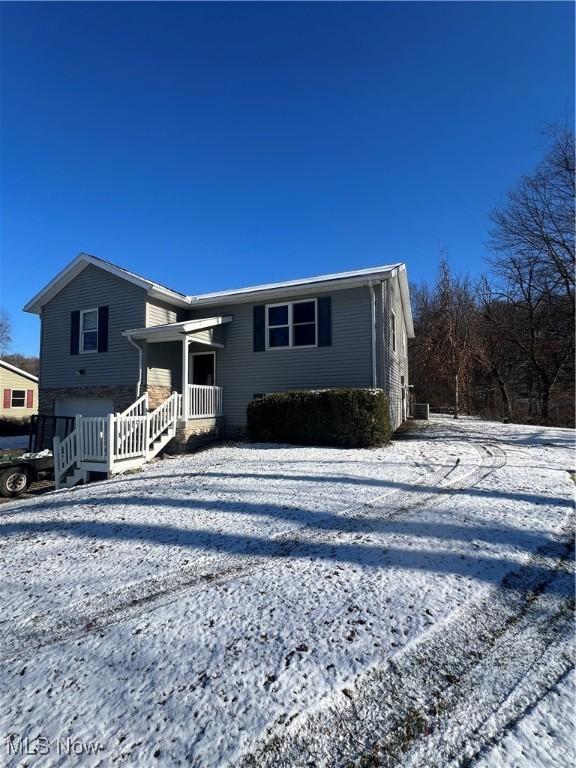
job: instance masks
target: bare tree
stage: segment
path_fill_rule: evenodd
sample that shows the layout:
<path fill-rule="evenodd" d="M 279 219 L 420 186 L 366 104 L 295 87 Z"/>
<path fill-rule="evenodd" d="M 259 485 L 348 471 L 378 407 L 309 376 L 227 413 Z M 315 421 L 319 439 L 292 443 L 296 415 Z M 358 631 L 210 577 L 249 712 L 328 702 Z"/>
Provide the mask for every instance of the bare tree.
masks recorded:
<path fill-rule="evenodd" d="M 39 358 L 36 356 L 30 356 L 17 353 L 11 353 L 3 356 L 4 361 L 13 365 L 38 377 L 39 367 Z"/>
<path fill-rule="evenodd" d="M 451 403 L 455 419 L 459 417 L 462 406 L 462 395 L 465 395 L 465 409 L 470 410 L 470 388 L 474 362 L 479 357 L 476 347 L 478 343 L 477 320 L 473 286 L 468 278 L 452 274 L 445 253 L 441 258 L 438 277 L 433 287 L 421 286 L 412 290 L 415 313 L 416 339 L 411 348 L 411 360 L 412 378 L 420 396 L 438 404 Z"/>
<path fill-rule="evenodd" d="M 444 255 L 441 260 L 439 279 L 437 286 L 437 298 L 441 321 L 439 327 L 441 334 L 437 341 L 444 360 L 444 368 L 452 382 L 453 394 L 454 418 L 458 418 L 460 414 L 460 390 L 469 383 L 472 362 L 475 356 L 476 336 L 476 314 L 472 287 L 467 277 L 455 277 L 451 273 L 447 259 Z"/>
<path fill-rule="evenodd" d="M 548 421 L 551 395 L 568 367 L 572 364 L 574 351 L 575 243 L 574 218 L 575 169 L 574 160 L 574 137 L 572 133 L 557 129 L 552 132 L 552 145 L 550 151 L 535 172 L 523 178 L 516 189 L 509 193 L 507 201 L 491 213 L 492 228 L 490 235 L 491 263 L 497 282 L 489 298 L 489 304 L 506 303 L 514 310 L 504 316 L 487 312 L 484 318 L 494 325 L 494 332 L 506 335 L 529 366 L 541 418 Z"/>
<path fill-rule="evenodd" d="M 515 358 L 507 334 L 502 331 L 510 325 L 511 319 L 511 308 L 509 304 L 495 299 L 492 287 L 487 277 L 483 276 L 477 284 L 478 332 L 479 340 L 476 346 L 476 359 L 480 370 L 491 379 L 500 396 L 502 416 L 507 422 L 513 418 L 513 405 L 515 373 Z M 494 406 L 490 415 L 495 415 Z"/>
<path fill-rule="evenodd" d="M 563 292 L 574 304 L 575 266 L 575 252 L 574 205 L 576 189 L 575 182 L 574 136 L 570 131 L 554 128 L 547 131 L 553 143 L 544 160 L 533 173 L 522 178 L 517 188 L 511 191 L 505 204 L 494 209 L 491 214 L 492 227 L 490 243 L 494 256 L 492 260 L 494 271 L 510 284 L 510 288 L 518 290 L 518 271 L 523 272 L 532 265 L 534 276 L 556 292 Z"/>
<path fill-rule="evenodd" d="M 11 330 L 11 324 L 10 317 L 4 309 L 0 308 L 0 354 L 4 354 L 8 349 L 12 341 Z"/>

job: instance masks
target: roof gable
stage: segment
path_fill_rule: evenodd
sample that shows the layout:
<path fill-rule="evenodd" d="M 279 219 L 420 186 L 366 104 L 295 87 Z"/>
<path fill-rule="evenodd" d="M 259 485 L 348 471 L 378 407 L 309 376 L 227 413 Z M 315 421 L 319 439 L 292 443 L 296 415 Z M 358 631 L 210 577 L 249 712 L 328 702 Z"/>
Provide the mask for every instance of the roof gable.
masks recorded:
<path fill-rule="evenodd" d="M 0 367 L 1 367 L 11 372 L 21 376 L 35 383 L 39 382 L 38 381 L 38 377 L 11 364 L 3 360 L 0 360 Z"/>
<path fill-rule="evenodd" d="M 376 267 L 275 283 L 252 286 L 240 289 L 189 296 L 182 294 L 102 259 L 85 253 L 81 253 L 24 306 L 24 311 L 40 314 L 42 308 L 84 269 L 91 264 L 142 288 L 151 296 L 165 301 L 173 305 L 188 308 L 223 305 L 232 303 L 258 301 L 288 290 L 293 294 L 307 294 L 319 289 L 328 290 L 338 290 L 361 285 L 367 285 L 373 281 L 382 281 L 398 276 L 403 299 L 404 313 L 408 335 L 413 336 L 413 324 L 409 298 L 409 288 L 404 263 L 396 263 Z"/>
<path fill-rule="evenodd" d="M 189 306 L 188 298 L 184 295 L 97 257 L 82 252 L 59 273 L 38 293 L 24 306 L 24 311 L 39 315 L 42 307 L 58 294 L 68 284 L 89 265 L 93 265 L 118 277 L 142 288 L 149 294 L 155 297 L 180 306 Z"/>

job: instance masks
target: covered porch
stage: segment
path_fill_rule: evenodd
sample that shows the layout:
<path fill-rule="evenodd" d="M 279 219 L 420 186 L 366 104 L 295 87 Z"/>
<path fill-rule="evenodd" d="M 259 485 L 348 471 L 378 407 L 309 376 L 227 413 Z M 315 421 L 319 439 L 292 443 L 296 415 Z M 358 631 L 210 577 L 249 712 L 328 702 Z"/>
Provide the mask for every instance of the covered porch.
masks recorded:
<path fill-rule="evenodd" d="M 179 418 L 184 422 L 222 417 L 223 411 L 224 390 L 217 382 L 218 351 L 224 348 L 223 326 L 232 321 L 232 316 L 220 316 L 203 319 L 185 321 L 125 331 L 124 335 L 139 350 L 140 370 L 138 386 L 139 392 L 146 390 L 154 404 L 163 400 L 173 392 L 180 393 Z"/>

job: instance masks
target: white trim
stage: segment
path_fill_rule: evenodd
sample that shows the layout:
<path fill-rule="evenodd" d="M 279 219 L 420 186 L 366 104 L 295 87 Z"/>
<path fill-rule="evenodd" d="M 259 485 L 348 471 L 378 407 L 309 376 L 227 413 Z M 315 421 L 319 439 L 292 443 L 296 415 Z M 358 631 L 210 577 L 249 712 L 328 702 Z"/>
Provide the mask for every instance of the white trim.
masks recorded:
<path fill-rule="evenodd" d="M 26 403 L 27 403 L 27 389 L 11 389 L 11 399 L 10 397 L 11 402 L 10 409 L 26 409 L 27 407 Z M 14 393 L 17 392 L 24 392 L 24 405 L 19 406 L 13 404 Z"/>
<path fill-rule="evenodd" d="M 98 352 L 99 333 L 98 329 L 99 323 L 99 307 L 88 309 L 80 310 L 79 333 L 79 354 L 90 354 Z M 83 319 L 85 314 L 93 313 L 96 312 L 96 329 L 92 329 L 85 331 L 83 329 Z M 84 333 L 92 333 L 96 332 L 96 349 L 84 350 Z"/>
<path fill-rule="evenodd" d="M 279 294 L 304 296 L 309 295 L 317 296 L 319 292 L 329 292 L 368 285 L 369 281 L 384 282 L 396 276 L 399 281 L 403 308 L 408 337 L 413 338 L 414 332 L 406 267 L 404 263 L 400 262 L 395 264 L 372 268 L 332 274 L 305 279 L 256 286 L 235 290 L 203 294 L 188 297 L 191 306 L 215 306 L 233 303 L 247 303 L 272 299 Z"/>
<path fill-rule="evenodd" d="M 0 359 L 0 366 L 3 367 L 12 372 L 27 378 L 33 382 L 38 384 L 38 377 L 28 372 L 18 368 L 11 364 L 6 361 Z"/>
<path fill-rule="evenodd" d="M 139 368 L 138 375 L 138 379 L 136 389 L 136 398 L 139 399 L 141 395 L 142 382 L 143 374 L 143 348 L 133 340 L 131 336 L 127 336 L 127 340 L 138 352 L 138 364 Z"/>
<path fill-rule="evenodd" d="M 35 314 L 39 314 L 42 307 L 58 293 L 73 279 L 88 266 L 92 264 L 118 277 L 144 289 L 152 296 L 169 302 L 176 305 L 185 307 L 189 306 L 189 298 L 183 295 L 106 261 L 83 252 L 76 257 L 24 306 L 24 311 Z"/>
<path fill-rule="evenodd" d="M 24 311 L 39 314 L 42 307 L 50 300 L 88 265 L 92 264 L 118 277 L 143 288 L 150 296 L 158 298 L 180 307 L 208 306 L 264 300 L 280 293 L 298 295 L 316 294 L 320 291 L 333 291 L 367 284 L 369 279 L 378 282 L 398 276 L 401 290 L 408 337 L 413 339 L 414 333 L 409 297 L 409 288 L 405 264 L 401 262 L 377 267 L 330 274 L 307 278 L 253 286 L 244 288 L 201 294 L 192 296 L 179 293 L 108 262 L 86 253 L 81 253 L 69 264 L 24 306 Z"/>
<path fill-rule="evenodd" d="M 383 280 L 393 275 L 397 267 L 401 267 L 401 263 L 382 266 L 339 273 L 335 273 L 312 277 L 275 283 L 258 285 L 239 289 L 203 294 L 189 297 L 191 304 L 222 303 L 224 299 L 231 297 L 240 302 L 242 296 L 247 296 L 246 300 L 250 300 L 254 294 L 283 291 L 285 294 L 287 289 L 309 288 L 317 292 L 319 284 L 327 283 L 327 288 L 334 288 L 336 284 L 340 282 L 344 283 L 343 287 L 348 287 L 352 283 L 365 283 L 367 278 L 376 279 L 379 275 Z"/>
<path fill-rule="evenodd" d="M 376 389 L 377 383 L 377 373 L 376 350 L 376 299 L 373 282 L 369 280 L 369 289 L 371 296 L 371 361 L 372 383 L 372 387 Z"/>
<path fill-rule="evenodd" d="M 265 341 L 265 350 L 270 351 L 293 349 L 301 349 L 314 348 L 318 346 L 318 302 L 317 298 L 311 299 L 308 298 L 295 301 L 287 301 L 269 304 L 265 304 L 265 330 L 266 334 Z M 302 303 L 314 303 L 315 309 L 314 311 L 315 315 L 314 323 L 310 322 L 306 323 L 297 323 L 296 326 L 307 325 L 314 325 L 315 331 L 315 343 L 304 345 L 294 345 L 293 340 L 294 333 L 293 310 L 293 305 Z M 270 326 L 268 320 L 268 308 L 281 307 L 288 306 L 288 321 L 286 324 Z M 269 346 L 269 330 L 277 328 L 285 328 L 288 327 L 289 333 L 289 344 L 281 346 Z"/>
<path fill-rule="evenodd" d="M 156 341 L 181 340 L 182 335 L 189 334 L 219 326 L 231 322 L 233 318 L 231 315 L 183 321 L 155 326 L 126 330 L 122 332 L 122 335 L 132 337 L 136 339 L 145 339 L 151 342 Z"/>
<path fill-rule="evenodd" d="M 181 395 L 182 413 L 186 419 L 189 407 L 189 394 L 188 385 L 189 373 L 188 369 L 189 363 L 189 342 L 187 336 L 182 336 L 182 391 Z"/>
<path fill-rule="evenodd" d="M 218 342 L 210 341 L 201 338 L 197 338 L 194 334 L 188 336 L 191 343 L 208 346 L 208 347 L 216 349 L 224 349 L 225 345 Z"/>
<path fill-rule="evenodd" d="M 216 351 L 210 351 L 204 352 L 193 352 L 189 353 L 190 357 L 193 358 L 199 355 L 203 355 L 204 356 L 208 355 L 212 355 L 214 359 L 213 368 L 214 373 L 213 375 L 214 379 L 213 383 L 208 386 L 216 386 Z M 194 360 L 192 359 L 190 368 L 189 366 L 190 377 L 192 381 L 187 383 L 194 384 Z"/>
<path fill-rule="evenodd" d="M 397 276 L 399 285 L 402 308 L 406 329 L 407 337 L 410 338 L 415 338 L 412 312 L 411 307 L 409 289 L 409 285 L 407 276 L 407 272 L 405 264 L 401 264 L 398 269 L 398 274 Z"/>

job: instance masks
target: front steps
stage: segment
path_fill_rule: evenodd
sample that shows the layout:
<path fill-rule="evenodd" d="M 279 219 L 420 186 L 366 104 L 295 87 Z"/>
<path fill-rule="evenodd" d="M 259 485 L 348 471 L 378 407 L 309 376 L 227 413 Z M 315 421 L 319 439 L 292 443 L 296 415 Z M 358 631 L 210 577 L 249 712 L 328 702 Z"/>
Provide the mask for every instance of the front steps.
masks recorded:
<path fill-rule="evenodd" d="M 94 472 L 110 477 L 140 467 L 166 449 L 173 454 L 188 452 L 222 436 L 224 429 L 224 421 L 221 415 L 182 418 L 182 396 L 175 391 L 154 410 L 148 411 L 148 394 L 144 394 L 122 413 L 99 417 L 77 416 L 74 430 L 63 439 L 54 438 L 54 471 L 56 488 L 71 487 L 81 482 L 86 482 L 90 473 Z M 213 412 L 221 412 L 221 392 L 220 388 L 200 387 L 200 389 L 218 390 L 218 397 L 213 395 Z M 201 407 L 208 396 L 202 391 L 202 398 L 196 397 Z M 204 411 L 211 412 L 207 406 Z"/>
<path fill-rule="evenodd" d="M 61 482 L 60 487 L 70 488 L 80 483 L 86 483 L 88 476 L 88 471 L 82 467 L 75 467 L 73 466 L 66 471 Z"/>
<path fill-rule="evenodd" d="M 72 487 L 80 482 L 86 482 L 89 472 L 100 472 L 109 477 L 141 466 L 152 459 L 176 436 L 176 425 L 181 409 L 181 396 L 175 392 L 153 411 L 149 411 L 147 393 L 121 414 L 110 414 L 105 417 L 86 417 L 77 415 L 74 430 L 63 439 L 54 437 L 54 474 L 56 488 Z"/>

